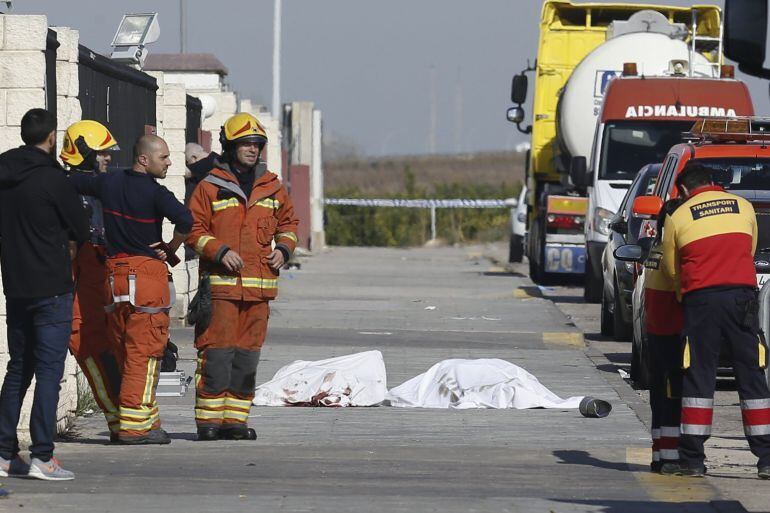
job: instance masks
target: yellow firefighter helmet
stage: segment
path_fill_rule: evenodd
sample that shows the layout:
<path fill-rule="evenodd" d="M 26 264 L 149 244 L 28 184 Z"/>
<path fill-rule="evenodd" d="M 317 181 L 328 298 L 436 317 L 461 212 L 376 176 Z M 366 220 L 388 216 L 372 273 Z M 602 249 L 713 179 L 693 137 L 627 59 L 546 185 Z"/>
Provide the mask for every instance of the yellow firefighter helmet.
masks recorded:
<path fill-rule="evenodd" d="M 120 149 L 116 140 L 105 126 L 97 121 L 89 120 L 81 120 L 71 125 L 66 131 L 62 150 L 60 154 L 61 160 L 70 166 L 75 167 L 80 166 L 92 151 L 116 151 Z"/>
<path fill-rule="evenodd" d="M 253 141 L 259 143 L 261 149 L 267 143 L 267 135 L 265 130 L 256 117 L 248 113 L 239 113 L 227 119 L 221 129 L 220 136 L 220 141 L 223 147 L 226 148 L 239 141 Z"/>

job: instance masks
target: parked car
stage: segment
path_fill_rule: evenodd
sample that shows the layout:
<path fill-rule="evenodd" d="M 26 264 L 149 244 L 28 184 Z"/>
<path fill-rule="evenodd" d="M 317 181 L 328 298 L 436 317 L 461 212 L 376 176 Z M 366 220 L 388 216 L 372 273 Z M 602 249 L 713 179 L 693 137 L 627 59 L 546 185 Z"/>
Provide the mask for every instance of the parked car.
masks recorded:
<path fill-rule="evenodd" d="M 632 208 L 635 198 L 652 192 L 663 164 L 646 164 L 637 174 L 621 203 L 617 213 L 610 222 L 610 232 L 606 246 L 602 256 L 603 288 L 601 307 L 601 335 L 613 336 L 618 340 L 625 341 L 631 339 L 633 325 L 632 316 L 632 294 L 637 273 L 635 263 L 616 260 L 614 256 L 615 249 L 624 245 L 637 243 L 642 225 L 642 219 L 633 216 Z"/>
<path fill-rule="evenodd" d="M 526 202 L 527 188 L 525 184 L 521 191 L 515 208 L 511 209 L 511 232 L 509 250 L 509 262 L 521 262 L 523 258 L 526 241 L 527 227 L 527 200 Z"/>
<path fill-rule="evenodd" d="M 713 169 L 713 180 L 727 190 L 752 202 L 757 216 L 758 228 L 758 242 L 755 254 L 755 265 L 759 288 L 770 279 L 770 149 L 767 144 L 770 122 L 754 118 L 735 118 L 729 123 L 730 132 L 725 131 L 728 125 L 724 120 L 701 120 L 696 123 L 690 136 L 691 141 L 673 146 L 663 163 L 663 167 L 651 195 L 638 197 L 634 200 L 633 209 L 634 215 L 646 218 L 642 225 L 642 235 L 655 235 L 654 219 L 665 200 L 679 196 L 674 181 L 687 162 L 694 161 Z M 646 387 L 649 383 L 649 353 L 644 325 L 644 271 L 635 282 L 632 298 L 633 335 L 631 377 L 639 386 Z M 723 354 L 720 360 L 721 369 L 731 366 L 727 355 Z"/>

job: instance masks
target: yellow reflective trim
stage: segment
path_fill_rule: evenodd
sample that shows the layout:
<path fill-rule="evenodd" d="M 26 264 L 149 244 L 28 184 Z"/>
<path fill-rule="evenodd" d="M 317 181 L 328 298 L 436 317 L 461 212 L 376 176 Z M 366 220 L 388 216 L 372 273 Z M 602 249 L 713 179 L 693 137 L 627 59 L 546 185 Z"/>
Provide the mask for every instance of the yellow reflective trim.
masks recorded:
<path fill-rule="evenodd" d="M 690 369 L 691 360 L 689 340 L 689 337 L 685 337 L 685 345 L 683 353 L 683 362 L 682 369 Z"/>
<path fill-rule="evenodd" d="M 147 418 L 153 414 L 153 408 L 147 407 L 149 408 L 137 409 L 130 408 L 124 407 L 120 407 L 120 415 L 136 417 Z"/>
<path fill-rule="evenodd" d="M 208 399 L 204 398 L 196 397 L 196 407 L 200 406 L 215 407 L 221 407 L 225 406 L 225 398 Z"/>
<path fill-rule="evenodd" d="M 226 403 L 228 406 L 232 406 L 246 408 L 250 408 L 252 404 L 252 402 L 248 400 L 244 400 L 227 397 L 226 399 Z"/>
<path fill-rule="evenodd" d="M 148 358 L 147 369 L 147 373 L 145 379 L 145 388 L 143 394 L 142 403 L 148 406 L 151 402 L 152 398 L 151 398 L 153 382 L 154 370 L 154 358 Z"/>
<path fill-rule="evenodd" d="M 223 418 L 224 411 L 213 411 L 200 409 L 196 408 L 195 411 L 195 415 L 197 419 L 219 419 Z"/>
<path fill-rule="evenodd" d="M 268 199 L 263 199 L 256 202 L 252 204 L 255 206 L 259 206 L 272 209 L 278 209 L 280 205 L 280 204 L 277 200 L 266 198 Z"/>
<path fill-rule="evenodd" d="M 758 345 L 758 359 L 759 366 L 762 370 L 767 367 L 767 361 L 766 348 L 760 338 Z"/>
<path fill-rule="evenodd" d="M 96 393 L 106 409 L 105 414 L 112 412 L 116 412 L 117 408 L 113 404 L 108 395 L 100 371 L 92 357 L 88 357 L 85 362 L 86 367 L 94 382 L 94 386 L 96 389 Z"/>
<path fill-rule="evenodd" d="M 223 419 L 231 419 L 244 421 L 248 419 L 249 412 L 242 412 L 229 410 L 224 412 Z"/>
<path fill-rule="evenodd" d="M 201 254 L 202 253 L 205 246 L 208 242 L 215 239 L 215 237 L 207 235 L 204 235 L 199 238 L 197 242 L 195 247 L 195 251 L 199 254 Z"/>
<path fill-rule="evenodd" d="M 225 200 L 213 201 L 212 204 L 212 211 L 217 212 L 232 207 L 236 207 L 240 205 L 240 203 L 237 198 L 230 198 Z"/>
<path fill-rule="evenodd" d="M 233 286 L 237 285 L 238 277 L 230 277 L 215 275 L 209 275 L 209 281 L 210 285 L 215 286 Z"/>
<path fill-rule="evenodd" d="M 242 286 L 248 288 L 262 288 L 264 289 L 277 288 L 278 279 L 276 279 L 250 278 L 252 277 L 242 277 Z"/>
<path fill-rule="evenodd" d="M 147 421 L 137 422 L 129 421 L 121 418 L 120 423 L 120 430 L 133 429 L 138 430 L 147 429 L 151 428 L 154 422 L 153 419 L 145 420 Z"/>
<path fill-rule="evenodd" d="M 276 239 L 281 238 L 281 237 L 288 238 L 296 243 L 298 239 L 296 234 L 292 232 L 285 232 L 283 233 L 279 233 L 276 237 Z"/>

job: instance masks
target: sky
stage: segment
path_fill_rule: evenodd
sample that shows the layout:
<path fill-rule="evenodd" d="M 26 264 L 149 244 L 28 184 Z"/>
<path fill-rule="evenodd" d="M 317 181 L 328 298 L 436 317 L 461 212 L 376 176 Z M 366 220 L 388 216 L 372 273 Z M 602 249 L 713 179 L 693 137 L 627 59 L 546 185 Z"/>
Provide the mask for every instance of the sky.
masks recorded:
<path fill-rule="evenodd" d="M 527 139 L 505 120 L 505 111 L 510 105 L 510 77 L 524 68 L 528 59 L 535 61 L 541 0 L 387 0 L 283 0 L 281 101 L 310 100 L 323 112 L 324 136 L 367 156 L 430 153 L 433 148 L 438 153 L 509 150 Z M 230 70 L 228 82 L 241 96 L 269 106 L 272 98 L 272 0 L 181 0 L 186 2 L 187 52 L 213 52 Z M 179 24 L 179 0 L 14 0 L 14 14 L 46 14 L 51 25 L 64 25 L 80 30 L 81 44 L 106 54 L 122 14 L 129 12 L 159 12 L 161 39 L 148 47 L 148 52 L 173 53 L 180 51 Z M 767 81 L 737 74 L 749 84 L 758 115 L 770 115 Z M 435 97 L 435 136 L 431 138 L 431 100 Z M 691 5 L 693 0 L 659 0 L 660 4 Z"/>

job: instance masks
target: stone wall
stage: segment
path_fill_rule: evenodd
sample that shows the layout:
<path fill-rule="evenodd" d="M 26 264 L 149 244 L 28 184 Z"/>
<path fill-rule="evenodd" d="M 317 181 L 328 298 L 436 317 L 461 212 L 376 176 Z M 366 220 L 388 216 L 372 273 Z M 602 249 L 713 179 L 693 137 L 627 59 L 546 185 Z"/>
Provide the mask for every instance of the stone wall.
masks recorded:
<path fill-rule="evenodd" d="M 48 25 L 46 16 L 0 15 L 0 151 L 4 151 L 21 145 L 20 122 L 23 115 L 30 108 L 46 108 L 46 68 L 44 52 L 46 47 Z M 56 28 L 59 47 L 56 61 L 58 130 L 59 140 L 63 139 L 63 132 L 70 123 L 80 119 L 80 105 L 78 101 L 78 32 L 67 28 Z M 59 429 L 64 430 L 72 417 L 77 405 L 77 365 L 72 357 L 68 357 L 62 382 L 58 412 Z M 0 380 L 4 377 L 8 360 L 5 315 L 5 297 L 0 289 Z M 27 394 L 19 426 L 22 443 L 28 442 L 28 428 L 33 388 Z"/>

